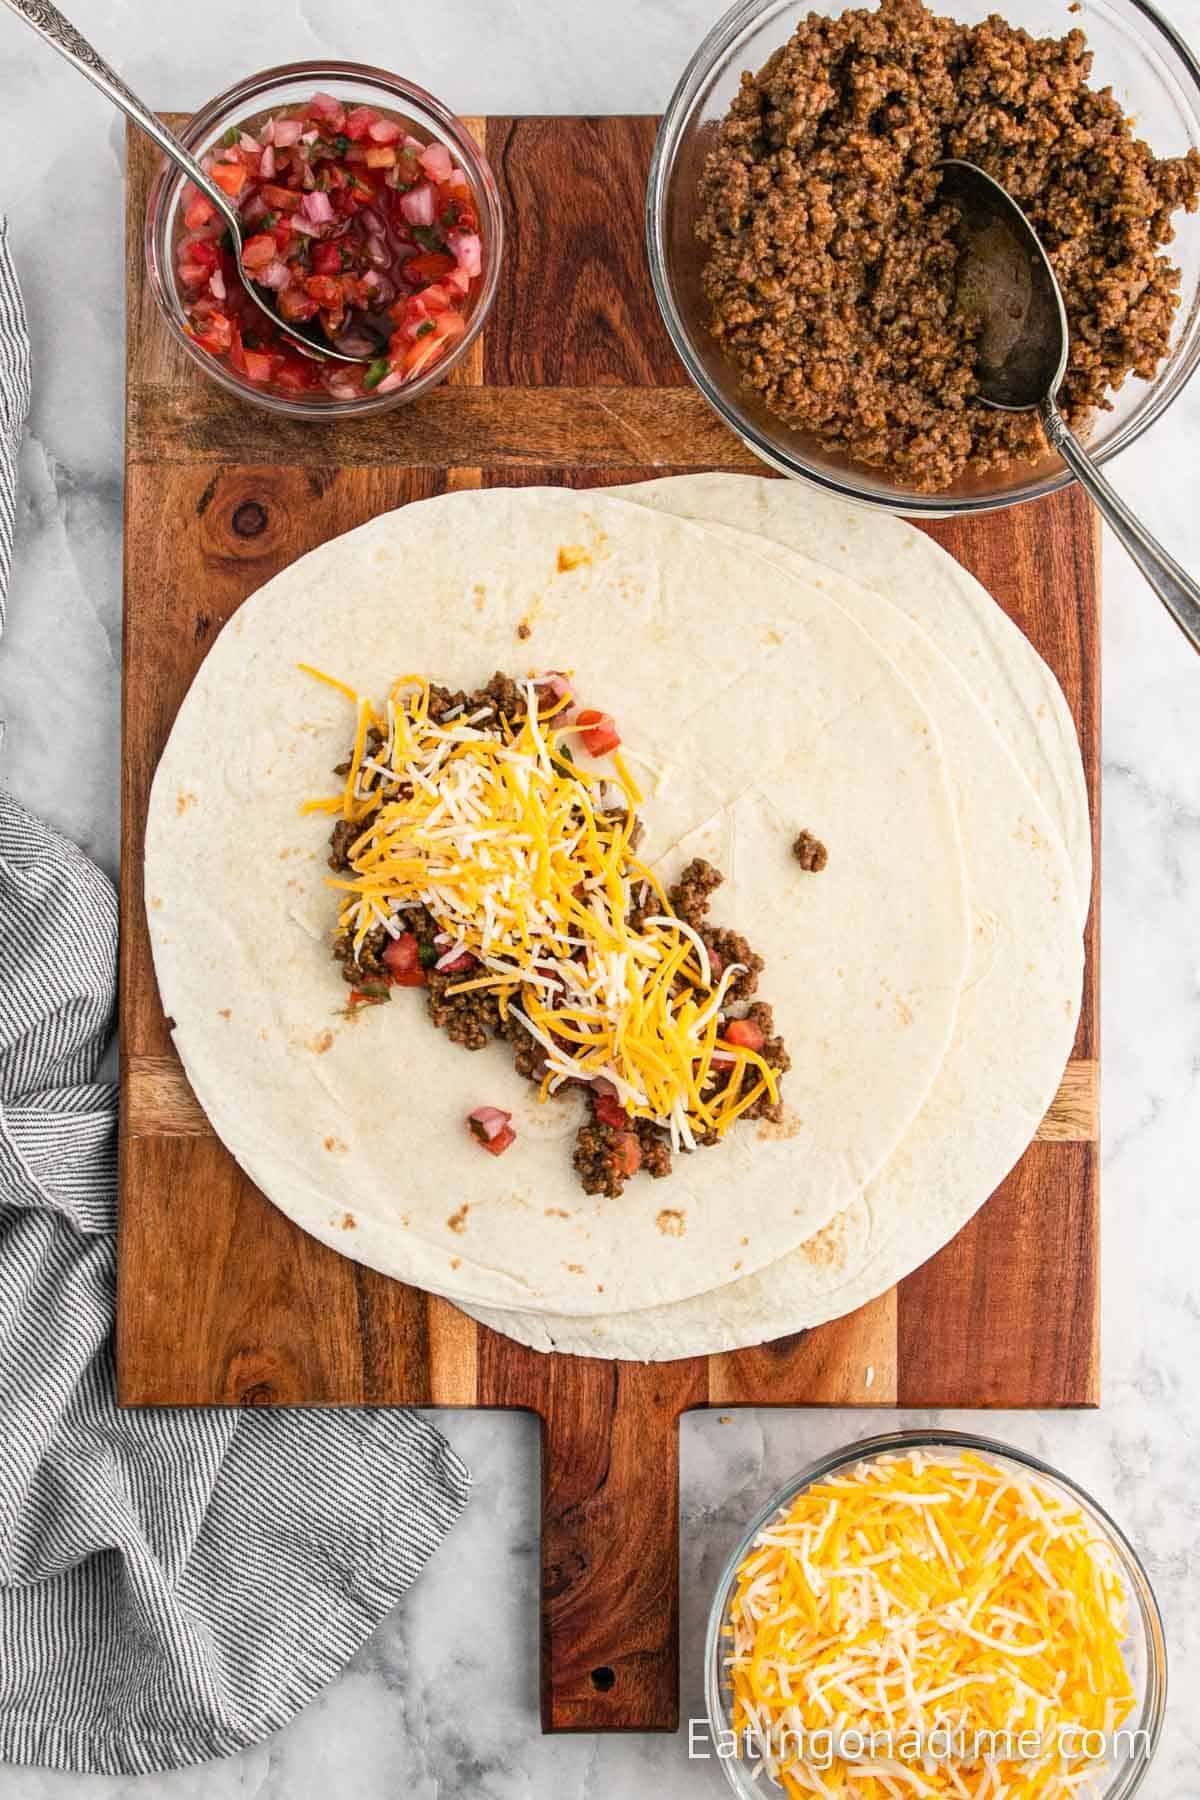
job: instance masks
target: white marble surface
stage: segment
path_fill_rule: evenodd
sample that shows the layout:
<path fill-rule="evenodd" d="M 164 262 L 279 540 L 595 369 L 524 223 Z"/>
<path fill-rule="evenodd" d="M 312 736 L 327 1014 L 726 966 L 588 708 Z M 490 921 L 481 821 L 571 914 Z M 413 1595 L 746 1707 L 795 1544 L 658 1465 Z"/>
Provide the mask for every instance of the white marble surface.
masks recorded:
<path fill-rule="evenodd" d="M 1094 1415 L 989 1417 L 984 1425 L 1063 1464 L 1112 1507 L 1146 1557 L 1167 1614 L 1174 1700 L 1160 1757 L 1143 1791 L 1150 1800 L 1195 1800 L 1200 1793 L 1200 1399 L 1200 1288 L 1200 667 L 1113 544 L 1106 545 L 1104 1118 L 1105 1156 L 1104 1408 Z M 0 715 L 8 721 L 0 778 L 111 868 L 115 862 L 121 519 L 121 127 L 101 98 L 0 12 L 0 205 L 7 209 L 34 331 L 37 392 L 23 459 L 18 548 L 0 664 Z M 715 1763 L 689 1765 L 683 1738 L 541 1738 L 536 1718 L 536 1435 L 520 1417 L 449 1415 L 443 1423 L 476 1474 L 477 1494 L 455 1540 L 337 1683 L 286 1730 L 240 1757 L 173 1775 L 121 1781 L 0 1770 L 0 1800 L 443 1800 L 626 1800 L 653 1791 L 666 1800 L 725 1791 Z M 225 0 L 179 9 L 130 0 L 68 0 L 76 20 L 153 103 L 187 109 L 248 69 L 303 54 L 359 54 L 410 72 L 465 111 L 655 111 L 718 7 L 710 0 L 510 0 L 502 6 L 455 0 L 412 10 L 379 0 L 338 8 L 291 0 L 257 10 Z M 822 1449 L 896 1422 L 896 1414 L 783 1412 L 684 1422 L 684 1710 L 700 1711 L 698 1664 L 706 1596 L 739 1524 L 790 1471 Z M 1115 470 L 1121 488 L 1186 564 L 1200 570 L 1200 516 L 1196 504 L 1200 385 Z M 1200 0 L 1173 0 L 1176 21 L 1193 40 L 1200 34 Z"/>

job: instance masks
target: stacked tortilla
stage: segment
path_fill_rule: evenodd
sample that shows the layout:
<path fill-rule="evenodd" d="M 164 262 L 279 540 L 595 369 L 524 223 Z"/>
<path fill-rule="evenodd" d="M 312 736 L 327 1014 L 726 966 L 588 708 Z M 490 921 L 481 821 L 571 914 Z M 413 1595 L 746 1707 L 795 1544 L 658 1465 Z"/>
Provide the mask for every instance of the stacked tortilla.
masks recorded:
<path fill-rule="evenodd" d="M 1027 1146 L 1055 1093 L 1075 1037 L 1091 871 L 1087 798 L 1073 724 L 1054 677 L 992 598 L 922 533 L 770 479 L 703 475 L 594 494 L 532 489 L 446 495 L 383 517 L 302 559 L 249 599 L 220 636 L 183 705 L 157 774 L 147 829 L 146 886 L 159 987 L 189 1079 L 219 1134 L 260 1188 L 302 1227 L 346 1254 L 458 1302 L 491 1326 L 540 1349 L 648 1360 L 741 1348 L 842 1314 L 880 1293 L 942 1246 L 987 1198 Z M 409 995 L 349 1018 L 331 947 L 327 820 L 299 813 L 344 756 L 354 722 L 344 701 L 299 673 L 303 662 L 375 697 L 407 670 L 468 689 L 497 670 L 570 668 L 583 701 L 611 710 L 647 775 L 643 855 L 669 881 L 692 856 L 706 856 L 726 875 L 711 917 L 746 934 L 767 961 L 760 987 L 791 1055 L 782 1122 L 735 1128 L 719 1147 L 678 1157 L 668 1180 L 633 1179 L 617 1199 L 582 1194 L 569 1155 L 583 1103 L 565 1094 L 542 1106 L 502 1045 L 469 1056 L 435 1030 Z M 519 1138 L 502 1159 L 483 1157 L 461 1122 L 481 1102 L 512 1111 Z M 807 876 L 787 852 L 802 827 L 827 844 L 829 867 Z"/>

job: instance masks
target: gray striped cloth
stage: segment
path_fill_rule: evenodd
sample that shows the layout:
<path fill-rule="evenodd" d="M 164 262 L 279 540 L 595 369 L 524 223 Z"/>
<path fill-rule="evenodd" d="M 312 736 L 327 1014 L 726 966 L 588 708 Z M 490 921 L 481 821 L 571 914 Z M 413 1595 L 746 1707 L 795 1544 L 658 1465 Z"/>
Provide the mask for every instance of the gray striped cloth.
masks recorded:
<path fill-rule="evenodd" d="M 0 1760 L 82 1772 L 133 1773 L 164 1769 L 237 1751 L 283 1723 L 333 1677 L 416 1576 L 466 1503 L 470 1477 L 442 1437 L 420 1418 L 404 1411 L 118 1412 L 113 1381 L 116 1090 L 94 1080 L 113 1021 L 118 910 L 111 885 L 77 849 L 0 791 Z M 16 449 L 29 395 L 28 332 L 0 221 L 0 624 L 13 535 Z"/>

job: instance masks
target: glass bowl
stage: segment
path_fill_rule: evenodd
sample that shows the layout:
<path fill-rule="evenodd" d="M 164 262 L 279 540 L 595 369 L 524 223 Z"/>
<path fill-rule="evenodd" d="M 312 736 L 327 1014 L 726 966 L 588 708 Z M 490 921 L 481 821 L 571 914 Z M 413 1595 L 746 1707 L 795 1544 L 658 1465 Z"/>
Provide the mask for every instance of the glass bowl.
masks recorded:
<path fill-rule="evenodd" d="M 742 0 L 717 23 L 694 55 L 664 114 L 651 166 L 646 211 L 648 254 L 657 300 L 678 353 L 700 391 L 749 449 L 785 475 L 814 483 L 849 500 L 911 515 L 939 516 L 978 512 L 1050 494 L 1072 479 L 1056 456 L 965 479 L 937 494 L 915 491 L 879 471 L 852 464 L 767 412 L 758 396 L 743 386 L 707 330 L 709 310 L 699 283 L 704 251 L 694 236 L 701 168 L 745 70 L 757 71 L 810 12 L 836 17 L 846 8 L 833 0 Z M 1147 0 L 1087 0 L 1069 13 L 1066 0 L 1006 0 L 1002 15 L 1040 38 L 1081 26 L 1095 57 L 1091 84 L 1109 85 L 1157 156 L 1181 155 L 1200 144 L 1200 64 L 1181 37 Z M 1138 438 L 1174 401 L 1200 361 L 1200 216 L 1181 215 L 1170 254 L 1183 273 L 1171 351 L 1148 384 L 1130 376 L 1088 432 L 1089 449 L 1101 463 Z M 933 10 L 967 24 L 979 23 L 995 10 L 995 0 L 930 0 Z"/>
<path fill-rule="evenodd" d="M 467 329 L 454 348 L 426 373 L 383 396 L 368 394 L 341 401 L 325 393 L 282 395 L 245 380 L 192 341 L 184 329 L 185 320 L 177 290 L 173 262 L 177 212 L 186 178 L 164 158 L 149 193 L 144 239 L 150 285 L 169 330 L 193 362 L 228 391 L 277 414 L 314 418 L 345 417 L 382 413 L 415 400 L 442 381 L 470 350 L 495 300 L 504 239 L 499 191 L 485 155 L 459 119 L 423 88 L 377 68 L 348 62 L 314 60 L 276 67 L 248 77 L 222 93 L 192 117 L 179 136 L 197 158 L 218 142 L 227 129 L 262 113 L 308 100 L 319 89 L 350 105 L 367 104 L 401 115 L 413 124 L 418 135 L 443 142 L 470 182 L 479 218 L 483 250 L 483 277 L 470 304 Z"/>
<path fill-rule="evenodd" d="M 1129 1600 L 1129 1633 L 1124 1648 L 1135 1691 L 1135 1708 L 1120 1730 L 1134 1734 L 1132 1754 L 1106 1770 L 1102 1800 L 1128 1800 L 1141 1787 L 1157 1747 L 1165 1711 L 1167 1684 L 1167 1655 L 1161 1615 L 1145 1569 L 1121 1530 L 1100 1506 L 1075 1483 L 1033 1455 L 995 1441 L 961 1432 L 916 1430 L 876 1436 L 821 1458 L 775 1494 L 752 1520 L 722 1571 L 709 1616 L 705 1647 L 705 1683 L 708 1724 L 714 1746 L 731 1730 L 731 1693 L 724 1669 L 725 1638 L 738 1570 L 759 1532 L 790 1506 L 803 1489 L 884 1454 L 920 1450 L 932 1457 L 972 1450 L 1020 1476 L 1036 1475 L 1041 1485 L 1053 1489 L 1077 1506 L 1109 1547 Z M 725 1755 L 719 1759 L 738 1800 L 766 1800 L 783 1792 L 757 1763 Z"/>

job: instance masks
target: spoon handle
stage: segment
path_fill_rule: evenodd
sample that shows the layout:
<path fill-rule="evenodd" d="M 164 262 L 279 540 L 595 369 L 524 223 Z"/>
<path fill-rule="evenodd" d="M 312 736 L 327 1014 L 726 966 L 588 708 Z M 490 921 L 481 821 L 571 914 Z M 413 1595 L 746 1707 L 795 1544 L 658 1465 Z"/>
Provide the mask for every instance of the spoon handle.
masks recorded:
<path fill-rule="evenodd" d="M 95 85 L 158 145 L 165 155 L 187 175 L 237 231 L 239 218 L 225 195 L 178 140 L 124 82 L 50 0 L 2 0 L 6 5 Z"/>
<path fill-rule="evenodd" d="M 1200 653 L 1200 587 L 1163 549 L 1113 489 L 1066 424 L 1052 398 L 1044 402 L 1039 412 L 1048 442 L 1074 474 L 1194 648 Z"/>

